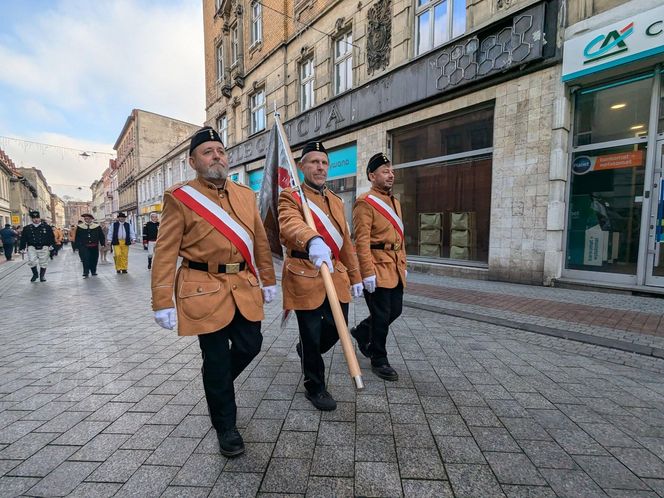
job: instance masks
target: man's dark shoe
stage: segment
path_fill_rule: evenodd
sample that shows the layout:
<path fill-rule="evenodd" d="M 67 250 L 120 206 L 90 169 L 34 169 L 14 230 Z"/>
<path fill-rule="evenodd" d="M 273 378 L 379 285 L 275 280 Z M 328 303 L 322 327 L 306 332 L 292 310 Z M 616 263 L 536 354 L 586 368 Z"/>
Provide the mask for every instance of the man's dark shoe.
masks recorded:
<path fill-rule="evenodd" d="M 97 276 L 97 273 L 91 273 L 92 276 Z"/>
<path fill-rule="evenodd" d="M 371 369 L 374 374 L 381 378 L 385 380 L 392 381 L 398 381 L 398 373 L 389 365 L 374 366 L 372 365 Z"/>
<path fill-rule="evenodd" d="M 222 431 L 217 433 L 218 440 L 221 454 L 230 458 L 237 457 L 246 451 L 242 437 L 235 426 L 234 428 Z"/>
<path fill-rule="evenodd" d="M 46 270 L 45 268 L 40 268 L 39 274 L 40 282 L 46 282 L 45 276 Z"/>
<path fill-rule="evenodd" d="M 299 341 L 296 345 L 296 351 L 300 359 L 302 358 L 302 346 L 300 342 Z"/>
<path fill-rule="evenodd" d="M 357 334 L 357 329 L 356 327 L 352 327 L 350 331 L 351 336 L 357 341 L 359 351 L 367 358 L 370 358 L 369 348 L 369 344 L 368 343 L 366 344 L 362 343 L 360 339 Z"/>
<path fill-rule="evenodd" d="M 116 270 L 117 275 L 118 274 L 121 274 L 121 270 Z"/>
<path fill-rule="evenodd" d="M 33 267 L 31 268 L 33 276 L 31 278 L 31 282 L 35 282 L 39 277 L 38 275 L 38 271 L 36 267 Z"/>
<path fill-rule="evenodd" d="M 81 275 L 84 277 L 82 278 L 88 278 L 88 275 L 86 274 Z"/>
<path fill-rule="evenodd" d="M 127 274 L 128 273 L 127 270 L 122 270 L 123 275 L 124 274 Z"/>
<path fill-rule="evenodd" d="M 313 393 L 305 392 L 305 397 L 318 409 L 322 411 L 331 411 L 336 410 L 337 404 L 333 397 L 325 389 L 321 392 L 317 393 Z"/>

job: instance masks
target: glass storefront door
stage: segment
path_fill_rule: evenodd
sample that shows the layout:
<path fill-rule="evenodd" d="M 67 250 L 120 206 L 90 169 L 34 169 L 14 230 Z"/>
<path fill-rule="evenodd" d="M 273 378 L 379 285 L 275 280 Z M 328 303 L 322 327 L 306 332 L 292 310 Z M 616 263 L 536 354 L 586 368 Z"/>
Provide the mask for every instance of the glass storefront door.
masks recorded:
<path fill-rule="evenodd" d="M 651 210 L 650 215 L 648 246 L 647 252 L 646 285 L 660 286 L 664 286 L 664 140 L 657 141 L 655 156 L 655 165 L 653 177 Z"/>

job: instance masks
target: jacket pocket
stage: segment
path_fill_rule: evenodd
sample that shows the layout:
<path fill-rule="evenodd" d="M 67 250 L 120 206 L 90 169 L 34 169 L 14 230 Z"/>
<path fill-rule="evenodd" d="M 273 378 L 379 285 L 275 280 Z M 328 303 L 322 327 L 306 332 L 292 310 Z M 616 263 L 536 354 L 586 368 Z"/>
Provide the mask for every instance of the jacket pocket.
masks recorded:
<path fill-rule="evenodd" d="M 197 282 L 181 282 L 178 292 L 178 300 L 183 314 L 188 318 L 192 320 L 200 320 L 204 319 L 214 312 L 219 304 L 219 298 L 215 294 L 219 293 L 222 284 L 218 281 Z"/>
<path fill-rule="evenodd" d="M 312 269 L 302 265 L 298 265 L 290 263 L 287 266 L 288 271 L 294 275 L 300 277 L 311 278 L 315 278 L 320 274 L 319 269 Z"/>

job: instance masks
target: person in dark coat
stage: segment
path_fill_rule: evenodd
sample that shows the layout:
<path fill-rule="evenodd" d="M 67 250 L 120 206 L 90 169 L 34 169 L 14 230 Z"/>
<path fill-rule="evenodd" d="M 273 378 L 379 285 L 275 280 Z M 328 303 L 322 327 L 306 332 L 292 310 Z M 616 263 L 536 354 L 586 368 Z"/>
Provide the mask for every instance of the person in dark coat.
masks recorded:
<path fill-rule="evenodd" d="M 155 249 L 159 226 L 158 215 L 157 213 L 150 213 L 150 220 L 143 226 L 143 243 L 144 247 L 148 252 L 148 269 L 152 269 L 152 260 L 154 256 L 154 251 Z"/>
<path fill-rule="evenodd" d="M 12 254 L 14 250 L 14 246 L 16 242 L 18 235 L 16 231 L 12 229 L 10 224 L 5 224 L 4 228 L 0 232 L 0 239 L 2 242 L 5 256 L 7 261 L 12 261 Z"/>
<path fill-rule="evenodd" d="M 97 276 L 97 267 L 99 256 L 99 246 L 105 244 L 105 239 L 104 234 L 100 225 L 94 221 L 94 217 L 88 213 L 82 214 L 83 222 L 79 223 L 76 229 L 75 245 L 77 246 L 83 267 L 83 278 L 88 278 L 89 274 L 93 276 Z"/>
<path fill-rule="evenodd" d="M 42 221 L 38 211 L 30 211 L 29 215 L 32 221 L 32 223 L 25 226 L 22 232 L 20 244 L 20 249 L 23 253 L 27 247 L 28 261 L 28 266 L 32 269 L 32 274 L 31 282 L 35 282 L 39 278 L 41 282 L 46 282 L 45 275 L 48 264 L 50 248 L 55 244 L 55 240 L 53 230 L 46 222 Z M 37 267 L 39 267 L 39 274 L 37 268 Z"/>

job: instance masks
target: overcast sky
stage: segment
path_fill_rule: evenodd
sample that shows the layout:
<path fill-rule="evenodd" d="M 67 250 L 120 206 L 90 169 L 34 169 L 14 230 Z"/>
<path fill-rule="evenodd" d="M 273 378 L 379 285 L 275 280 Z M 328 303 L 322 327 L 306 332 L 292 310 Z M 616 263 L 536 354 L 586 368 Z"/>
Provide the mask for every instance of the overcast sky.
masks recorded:
<path fill-rule="evenodd" d="M 137 108 L 201 125 L 205 118 L 202 0 L 0 0 L 0 146 L 18 166 L 40 168 L 55 193 L 85 200 L 91 199 L 89 186 L 103 171 L 114 156 L 113 146 L 131 110 Z M 29 142 L 46 143 L 75 149 L 53 148 Z M 80 156 L 81 150 L 91 152 L 86 160 Z"/>

